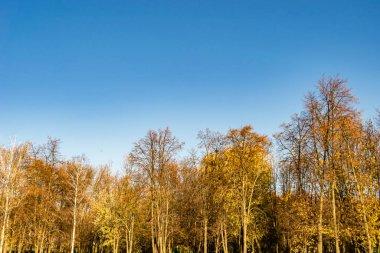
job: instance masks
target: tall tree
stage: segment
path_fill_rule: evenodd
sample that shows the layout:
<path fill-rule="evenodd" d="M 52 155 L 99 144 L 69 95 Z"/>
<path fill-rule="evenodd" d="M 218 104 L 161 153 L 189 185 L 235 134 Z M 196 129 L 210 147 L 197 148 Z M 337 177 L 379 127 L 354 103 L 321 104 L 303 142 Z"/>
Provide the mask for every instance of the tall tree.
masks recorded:
<path fill-rule="evenodd" d="M 314 150 L 314 166 L 319 177 L 320 181 L 320 204 L 319 237 L 319 252 L 322 253 L 322 224 L 323 202 L 323 196 L 325 192 L 325 183 L 329 186 L 331 197 L 332 206 L 333 226 L 335 242 L 335 249 L 336 253 L 340 253 L 339 230 L 336 193 L 337 195 L 337 183 L 342 174 L 342 164 L 340 163 L 343 152 L 342 147 L 345 130 L 350 127 L 358 116 L 358 114 L 353 105 L 356 101 L 355 97 L 351 93 L 350 89 L 345 86 L 346 81 L 339 78 L 330 78 L 328 79 L 323 79 L 319 82 L 317 94 L 309 94 L 306 101 L 306 106 L 310 121 L 311 134 Z"/>
<path fill-rule="evenodd" d="M 101 238 L 102 238 L 101 247 L 104 249 L 111 247 L 114 252 L 118 252 L 123 240 L 125 243 L 125 252 L 130 253 L 134 252 L 135 236 L 136 224 L 139 219 L 139 210 L 140 206 L 142 189 L 137 185 L 133 184 L 133 180 L 130 175 L 125 175 L 121 177 L 110 175 L 112 174 L 108 167 L 103 167 L 99 172 L 95 181 L 96 195 L 92 207 L 95 212 L 95 217 L 94 222 Z"/>
<path fill-rule="evenodd" d="M 269 157 L 269 147 L 270 143 L 267 137 L 258 134 L 254 132 L 251 126 L 246 126 L 240 129 L 232 129 L 227 133 L 228 147 L 226 154 L 227 160 L 230 172 L 230 180 L 232 180 L 234 192 L 234 196 L 238 202 L 242 234 L 242 252 L 245 253 L 248 251 L 248 226 L 253 225 L 252 243 L 251 247 L 253 248 L 255 243 L 260 250 L 257 234 L 256 224 L 252 223 L 255 219 L 254 215 L 255 211 L 259 206 L 269 188 L 271 182 L 272 170 Z"/>
<path fill-rule="evenodd" d="M 7 228 L 9 223 L 9 219 L 10 215 L 14 208 L 18 205 L 19 201 L 17 199 L 20 189 L 24 182 L 23 171 L 23 166 L 27 158 L 28 144 L 19 144 L 21 145 L 12 144 L 11 148 L 6 148 L 0 147 L 0 189 L 4 200 L 2 200 L 2 210 L 3 208 L 2 216 L 2 220 L 0 240 L 0 253 L 6 252 L 5 245 L 5 240 L 7 232 Z"/>
<path fill-rule="evenodd" d="M 176 168 L 174 156 L 184 145 L 176 139 L 172 134 L 170 130 L 167 128 L 163 130 L 153 131 L 149 131 L 145 137 L 134 144 L 134 147 L 128 157 L 128 161 L 131 166 L 141 171 L 145 178 L 149 191 L 151 219 L 151 245 L 153 253 L 166 253 L 171 251 L 170 244 L 170 227 L 172 208 L 171 203 L 173 180 L 176 176 Z"/>
<path fill-rule="evenodd" d="M 208 129 L 198 132 L 198 137 L 200 141 L 199 146 L 203 151 L 200 169 L 198 176 L 198 183 L 200 187 L 199 192 L 199 210 L 201 218 L 200 224 L 203 226 L 203 252 L 208 253 L 209 230 L 214 224 L 210 221 L 219 219 L 217 210 L 222 206 L 216 206 L 216 196 L 218 189 L 221 189 L 220 180 L 223 173 L 222 169 L 224 161 L 223 161 L 225 145 L 226 143 L 225 136 L 218 132 L 213 132 Z"/>
<path fill-rule="evenodd" d="M 85 165 L 83 157 L 78 157 L 69 162 L 66 163 L 66 170 L 68 179 L 68 183 L 70 190 L 70 194 L 68 197 L 72 205 L 72 227 L 70 252 L 74 253 L 75 249 L 75 242 L 76 234 L 78 219 L 79 209 L 86 197 L 87 192 L 88 188 L 91 184 L 93 176 L 93 172 L 91 168 Z"/>
<path fill-rule="evenodd" d="M 292 115 L 290 122 L 281 126 L 282 131 L 275 135 L 276 140 L 279 153 L 278 157 L 280 170 L 279 177 L 282 189 L 278 207 L 281 209 L 279 213 L 280 217 L 279 223 L 285 236 L 285 243 L 286 247 L 290 252 L 293 248 L 300 248 L 306 251 L 308 247 L 308 241 L 313 237 L 313 225 L 316 221 L 309 216 L 313 211 L 314 202 L 312 197 L 314 193 L 314 187 L 309 157 L 310 149 L 310 130 L 308 120 L 304 112 L 299 115 L 298 114 Z"/>

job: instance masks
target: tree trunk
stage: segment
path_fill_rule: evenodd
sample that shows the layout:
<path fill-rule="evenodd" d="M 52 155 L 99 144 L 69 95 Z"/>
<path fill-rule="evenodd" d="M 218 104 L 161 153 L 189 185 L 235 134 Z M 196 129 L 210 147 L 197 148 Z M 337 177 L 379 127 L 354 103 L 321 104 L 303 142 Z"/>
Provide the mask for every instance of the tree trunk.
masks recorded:
<path fill-rule="evenodd" d="M 335 253 L 340 253 L 339 242 L 339 237 L 337 223 L 336 212 L 336 208 L 335 191 L 335 178 L 334 178 L 332 186 L 332 197 L 333 215 L 334 230 L 335 242 Z"/>
<path fill-rule="evenodd" d="M 323 194 L 324 190 L 323 184 L 322 182 L 320 197 L 319 215 L 318 226 L 318 253 L 323 253 L 323 198 L 324 198 Z"/>
<path fill-rule="evenodd" d="M 369 229 L 367 218 L 366 209 L 365 211 L 365 206 L 361 190 L 361 188 L 357 179 L 356 173 L 354 167 L 352 167 L 353 174 L 360 201 L 361 205 L 362 212 L 364 225 L 365 227 L 366 234 L 368 246 L 368 251 L 371 253 L 373 252 L 371 239 Z M 351 163 L 352 165 L 352 162 Z"/>
<path fill-rule="evenodd" d="M 71 253 L 74 253 L 75 241 L 76 226 L 77 206 L 77 199 L 78 189 L 78 185 L 77 185 L 76 184 L 75 189 L 74 204 L 74 208 L 73 213 L 74 211 L 73 218 L 73 227 L 72 231 L 71 248 Z M 78 181 L 77 183 L 78 184 Z"/>
<path fill-rule="evenodd" d="M 242 216 L 244 216 L 243 219 L 243 253 L 247 253 L 247 223 L 245 215 Z"/>
<path fill-rule="evenodd" d="M 170 251 L 170 243 L 168 243 L 168 236 L 169 218 L 169 200 L 167 196 L 165 196 L 165 216 L 164 225 L 165 225 L 163 233 L 163 253 L 171 252 Z"/>
<path fill-rule="evenodd" d="M 154 203 L 152 200 L 151 207 L 151 237 L 152 251 L 153 253 L 157 253 L 157 251 L 155 243 L 155 222 L 154 218 L 155 220 L 154 213 Z"/>
<path fill-rule="evenodd" d="M 9 204 L 9 199 L 8 190 L 6 189 L 5 205 L 4 212 L 3 223 L 1 232 L 0 247 L 0 253 L 3 253 L 5 238 L 6 231 L 6 227 L 8 222 Z"/>
<path fill-rule="evenodd" d="M 222 224 L 221 229 L 222 244 L 223 250 L 224 253 L 228 253 L 228 243 L 227 230 L 225 224 Z"/>
<path fill-rule="evenodd" d="M 20 239 L 18 244 L 17 247 L 17 252 L 22 252 L 23 247 L 23 243 L 25 236 L 25 230 L 24 228 L 22 235 L 21 239 Z"/>
<path fill-rule="evenodd" d="M 126 227 L 126 253 L 132 253 L 133 248 L 133 244 L 134 228 L 134 218 L 132 215 L 130 227 L 127 224 Z"/>
<path fill-rule="evenodd" d="M 215 253 L 219 253 L 220 240 L 219 242 L 220 238 L 220 229 L 219 232 L 217 234 L 215 242 Z"/>
<path fill-rule="evenodd" d="M 255 239 L 258 249 L 258 252 L 261 253 L 262 253 L 261 247 L 259 242 L 256 236 Z M 254 244 L 254 242 L 251 243 Z"/>
<path fill-rule="evenodd" d="M 203 245 L 204 253 L 207 253 L 207 244 L 208 244 L 207 240 L 208 226 L 208 222 L 207 218 L 204 218 L 204 240 Z"/>

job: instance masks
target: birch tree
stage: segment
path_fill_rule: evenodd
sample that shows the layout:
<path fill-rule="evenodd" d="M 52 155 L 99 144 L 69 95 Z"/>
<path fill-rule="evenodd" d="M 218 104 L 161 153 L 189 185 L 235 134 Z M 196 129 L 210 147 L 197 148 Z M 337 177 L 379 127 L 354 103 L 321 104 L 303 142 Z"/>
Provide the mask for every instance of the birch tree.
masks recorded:
<path fill-rule="evenodd" d="M 23 185 L 24 181 L 23 172 L 23 166 L 27 158 L 28 144 L 19 144 L 21 145 L 11 144 L 13 145 L 9 148 L 0 147 L 0 190 L 4 199 L 2 201 L 2 218 L 0 240 L 0 253 L 7 251 L 5 246 L 5 240 L 7 235 L 7 231 L 9 223 L 10 214 L 19 203 L 18 199 L 20 189 Z"/>
<path fill-rule="evenodd" d="M 70 250 L 71 253 L 74 253 L 75 249 L 76 234 L 77 228 L 79 209 L 86 197 L 87 191 L 91 183 L 93 176 L 93 172 L 90 167 L 86 166 L 84 163 L 84 157 L 77 157 L 73 161 L 67 162 L 66 167 L 68 180 L 68 184 L 70 189 L 70 194 L 68 197 L 72 205 L 72 224 Z"/>

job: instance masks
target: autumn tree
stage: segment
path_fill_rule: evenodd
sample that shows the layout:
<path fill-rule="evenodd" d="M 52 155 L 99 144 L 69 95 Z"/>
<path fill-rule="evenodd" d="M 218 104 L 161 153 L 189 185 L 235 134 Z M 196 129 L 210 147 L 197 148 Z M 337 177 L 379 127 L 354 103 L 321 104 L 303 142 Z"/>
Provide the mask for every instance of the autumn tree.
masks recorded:
<path fill-rule="evenodd" d="M 283 194 L 297 200 L 298 205 L 294 206 L 294 211 L 299 218 L 296 223 L 307 219 L 299 217 L 302 212 L 296 208 L 304 201 L 310 207 L 314 206 L 312 201 L 317 199 L 318 207 L 309 209 L 310 214 L 316 213 L 317 248 L 318 252 L 322 253 L 324 244 L 323 236 L 334 239 L 334 251 L 338 253 L 346 244 L 341 241 L 341 237 L 347 241 L 347 237 L 352 237 L 352 224 L 344 220 L 353 220 L 356 214 L 360 215 L 363 222 L 363 227 L 366 232 L 368 250 L 372 251 L 368 225 L 368 218 L 364 206 L 363 193 L 365 184 L 358 176 L 360 165 L 363 160 L 359 152 L 364 149 L 361 139 L 362 123 L 360 114 L 355 108 L 356 98 L 351 94 L 351 90 L 346 87 L 346 82 L 339 78 L 329 78 L 320 80 L 316 92 L 307 94 L 305 105 L 305 110 L 299 115 L 292 116 L 291 123 L 283 125 L 281 132 L 275 136 L 279 147 L 281 156 L 280 163 L 282 176 Z M 301 227 L 306 245 L 313 235 L 312 223 L 303 223 Z M 360 208 L 353 208 L 357 195 Z M 292 229 L 293 234 L 296 229 Z"/>
<path fill-rule="evenodd" d="M 131 175 L 125 175 L 121 177 L 112 174 L 108 167 L 103 167 L 100 170 L 95 181 L 96 181 L 94 186 L 97 193 L 92 206 L 95 212 L 95 217 L 94 222 L 101 238 L 102 238 L 101 247 L 110 248 L 115 252 L 119 252 L 123 241 L 125 245 L 125 253 L 132 253 L 136 247 L 135 242 L 136 235 L 135 231 L 139 220 L 140 212 L 141 190 L 138 186 L 134 184 Z"/>
<path fill-rule="evenodd" d="M 332 215 L 335 244 L 335 252 L 340 253 L 339 229 L 337 207 L 337 197 L 338 183 L 344 181 L 344 175 L 341 164 L 343 151 L 342 148 L 343 140 L 343 136 L 358 117 L 358 113 L 352 105 L 356 100 L 349 89 L 345 85 L 345 81 L 339 78 L 330 78 L 328 79 L 322 79 L 319 83 L 317 95 L 310 93 L 307 98 L 306 103 L 307 111 L 310 122 L 312 144 L 314 148 L 313 153 L 313 158 L 315 173 L 319 177 L 320 197 L 320 207 L 318 231 L 319 235 L 318 251 L 322 253 L 322 226 L 323 200 L 326 189 L 325 185 L 327 185 L 331 195 Z"/>
<path fill-rule="evenodd" d="M 269 147 L 270 143 L 267 137 L 258 134 L 254 132 L 251 126 L 246 126 L 240 129 L 233 129 L 229 131 L 227 135 L 228 145 L 226 152 L 227 160 L 230 171 L 230 177 L 233 184 L 234 196 L 239 204 L 239 215 L 241 224 L 242 236 L 242 252 L 245 253 L 248 251 L 248 236 L 252 236 L 251 245 L 252 249 L 255 243 L 260 248 L 257 225 L 258 220 L 255 216 L 265 195 L 271 182 L 272 170 L 269 158 Z M 248 234 L 249 225 L 253 234 Z"/>
<path fill-rule="evenodd" d="M 83 157 L 79 157 L 70 161 L 65 164 L 68 181 L 68 184 L 70 192 L 68 199 L 71 203 L 72 207 L 72 230 L 71 237 L 70 252 L 74 253 L 75 249 L 75 243 L 77 227 L 79 211 L 80 213 L 80 208 L 88 196 L 88 189 L 92 182 L 93 175 L 93 171 L 90 167 L 85 165 Z"/>
<path fill-rule="evenodd" d="M 368 249 L 368 252 L 373 252 L 375 242 L 379 240 L 378 235 L 379 220 L 380 204 L 378 195 L 379 185 L 379 181 L 380 133 L 372 121 L 368 120 L 362 127 L 358 126 L 354 128 L 351 127 L 351 131 L 356 131 L 350 135 L 345 135 L 345 145 L 347 158 L 345 165 L 347 172 L 347 176 L 351 183 L 352 187 L 352 197 L 350 203 L 354 213 L 357 213 L 361 218 L 357 229 L 359 238 L 363 238 L 363 246 Z"/>
<path fill-rule="evenodd" d="M 7 252 L 5 245 L 5 240 L 7 235 L 7 231 L 9 224 L 9 219 L 12 211 L 17 207 L 20 202 L 20 196 L 19 192 L 25 181 L 23 176 L 24 170 L 23 166 L 27 158 L 28 144 L 19 144 L 21 145 L 12 144 L 12 146 L 8 148 L 0 147 L 0 184 L 1 198 L 2 218 L 0 240 L 0 253 Z"/>
<path fill-rule="evenodd" d="M 222 195 L 222 187 L 229 187 L 225 180 L 223 183 L 225 165 L 224 152 L 226 141 L 225 136 L 218 132 L 214 132 L 208 129 L 198 132 L 198 138 L 200 141 L 199 146 L 202 150 L 202 157 L 198 173 L 198 182 L 199 190 L 198 203 L 200 218 L 200 223 L 203 228 L 202 233 L 203 231 L 203 252 L 205 253 L 209 251 L 208 247 L 209 235 L 210 234 L 216 235 L 215 247 L 218 248 L 219 233 L 223 230 L 223 243 L 226 252 L 227 249 L 226 222 L 225 214 L 222 218 L 221 212 L 224 210 L 222 200 L 226 200 L 217 196 L 218 194 Z M 216 231 L 216 233 L 210 233 L 210 230 Z M 218 230 L 220 225 L 222 230 Z"/>
<path fill-rule="evenodd" d="M 202 218 L 200 217 L 201 213 L 201 196 L 200 192 L 202 187 L 201 186 L 199 178 L 200 174 L 198 169 L 199 167 L 199 158 L 193 151 L 189 156 L 182 160 L 179 165 L 179 183 L 177 187 L 176 206 L 175 210 L 179 218 L 177 224 L 178 227 L 176 235 L 177 247 L 182 250 L 187 251 L 200 249 L 202 234 L 198 231 L 202 230 L 201 225 Z"/>
<path fill-rule="evenodd" d="M 310 140 L 310 131 L 308 119 L 303 111 L 300 115 L 296 114 L 291 116 L 291 122 L 281 125 L 281 131 L 274 136 L 277 142 L 278 156 L 280 170 L 278 175 L 280 184 L 280 195 L 277 202 L 279 224 L 284 234 L 286 249 L 290 251 L 298 249 L 306 251 L 308 248 L 312 248 L 310 241 L 314 234 L 314 226 L 315 220 L 310 217 L 310 214 L 315 212 L 313 197 L 315 186 L 313 181 L 309 158 L 311 149 Z"/>
<path fill-rule="evenodd" d="M 58 193 L 60 191 L 58 183 L 62 179 L 58 177 L 57 171 L 59 162 L 59 140 L 57 139 L 49 138 L 47 143 L 45 145 L 37 146 L 32 146 L 31 155 L 33 158 L 26 169 L 26 177 L 27 183 L 25 191 L 25 195 L 22 208 L 31 215 L 29 226 L 33 233 L 31 234 L 33 243 L 33 247 L 36 252 L 42 252 L 46 248 L 49 252 L 54 244 L 54 238 L 57 232 L 56 226 L 57 220 L 60 215 L 57 207 Z"/>
<path fill-rule="evenodd" d="M 128 163 L 134 168 L 140 171 L 143 175 L 147 186 L 149 190 L 150 208 L 151 236 L 151 245 L 153 253 L 165 253 L 171 251 L 171 246 L 172 234 L 170 230 L 172 219 L 173 208 L 171 202 L 173 194 L 173 181 L 176 177 L 176 172 L 177 168 L 175 162 L 175 154 L 182 148 L 183 144 L 176 139 L 172 134 L 170 130 L 167 128 L 163 130 L 153 131 L 149 131 L 145 137 L 134 144 L 134 149 L 128 154 Z"/>

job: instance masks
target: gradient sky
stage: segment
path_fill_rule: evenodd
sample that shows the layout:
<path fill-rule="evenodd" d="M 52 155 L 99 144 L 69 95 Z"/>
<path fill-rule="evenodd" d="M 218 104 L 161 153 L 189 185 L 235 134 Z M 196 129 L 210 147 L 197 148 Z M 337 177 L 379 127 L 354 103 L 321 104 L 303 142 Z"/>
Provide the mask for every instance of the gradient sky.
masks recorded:
<path fill-rule="evenodd" d="M 304 95 L 313 88 L 322 75 L 339 75 L 349 81 L 348 85 L 360 101 L 358 108 L 369 118 L 380 105 L 380 0 L 343 1 L 301 0 L 258 1 L 188 0 L 156 1 L 152 0 L 94 1 L 63 0 L 33 1 L 0 0 L 0 144 L 9 144 L 10 137 L 16 137 L 19 142 L 26 140 L 42 145 L 49 136 L 62 139 L 61 152 L 65 158 L 85 153 L 92 164 L 97 165 L 113 161 L 113 169 L 118 170 L 121 166 L 123 157 L 131 148 L 133 142 L 144 136 L 148 129 L 170 127 L 178 138 L 186 142 L 185 151 L 197 146 L 197 131 L 207 128 L 222 132 L 251 123 L 259 133 L 271 135 L 279 130 L 279 125 L 289 119 L 290 115 L 302 109 Z"/>

